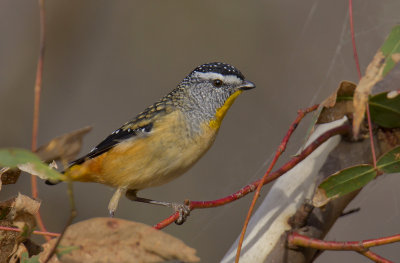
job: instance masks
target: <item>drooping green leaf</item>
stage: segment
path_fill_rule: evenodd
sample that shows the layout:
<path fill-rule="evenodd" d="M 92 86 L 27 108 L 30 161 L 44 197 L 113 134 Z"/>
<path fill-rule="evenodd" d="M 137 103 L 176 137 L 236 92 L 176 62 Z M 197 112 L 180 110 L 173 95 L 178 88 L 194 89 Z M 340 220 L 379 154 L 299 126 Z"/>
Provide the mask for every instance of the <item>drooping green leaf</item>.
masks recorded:
<path fill-rule="evenodd" d="M 56 180 L 61 179 L 61 174 L 56 171 L 57 170 L 52 169 L 46 164 L 41 161 L 38 156 L 33 153 L 29 151 L 24 149 L 10 148 L 0 149 L 0 166 L 4 167 L 8 167 L 12 168 L 17 167 L 21 170 L 35 175 L 43 179 L 52 179 Z"/>
<path fill-rule="evenodd" d="M 371 165 L 359 165 L 353 167 L 347 168 L 336 173 L 332 175 L 327 178 L 319 185 L 316 193 L 313 200 L 314 205 L 318 207 L 322 206 L 329 202 L 332 199 L 339 197 L 356 190 L 360 189 L 377 176 L 377 173 Z"/>
<path fill-rule="evenodd" d="M 381 50 L 385 58 L 386 62 L 382 73 L 383 77 L 386 76 L 389 71 L 393 69 L 393 68 L 399 61 L 398 57 L 400 54 L 400 25 L 394 27 L 384 43 L 381 48 Z"/>
<path fill-rule="evenodd" d="M 393 149 L 386 153 L 377 161 L 377 168 L 385 173 L 396 173 L 400 172 L 400 146 Z"/>
<path fill-rule="evenodd" d="M 381 93 L 371 97 L 369 101 L 370 111 L 372 121 L 382 127 L 389 128 L 396 128 L 400 127 L 400 96 L 397 96 L 391 99 L 387 98 L 387 92 Z"/>

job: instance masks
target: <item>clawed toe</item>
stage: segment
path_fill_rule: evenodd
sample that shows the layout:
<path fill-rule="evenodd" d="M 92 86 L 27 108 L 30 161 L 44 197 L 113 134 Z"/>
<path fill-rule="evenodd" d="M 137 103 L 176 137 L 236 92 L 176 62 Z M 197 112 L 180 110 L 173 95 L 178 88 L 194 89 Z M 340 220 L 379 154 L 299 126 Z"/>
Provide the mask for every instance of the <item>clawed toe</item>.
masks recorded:
<path fill-rule="evenodd" d="M 184 204 L 172 203 L 172 208 L 173 208 L 175 212 L 179 212 L 179 218 L 174 222 L 178 225 L 179 225 L 183 224 L 186 220 L 186 219 L 190 214 L 190 208 L 188 205 Z"/>

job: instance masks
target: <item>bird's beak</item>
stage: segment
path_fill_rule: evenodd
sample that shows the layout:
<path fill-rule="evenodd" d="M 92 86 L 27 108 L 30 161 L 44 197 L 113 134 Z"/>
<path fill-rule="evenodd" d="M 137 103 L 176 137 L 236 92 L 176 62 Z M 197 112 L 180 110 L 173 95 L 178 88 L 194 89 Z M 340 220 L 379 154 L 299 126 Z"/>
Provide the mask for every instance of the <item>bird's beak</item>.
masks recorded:
<path fill-rule="evenodd" d="M 248 90 L 252 89 L 256 87 L 254 83 L 250 82 L 251 81 L 244 80 L 240 86 L 239 89 L 242 90 Z"/>

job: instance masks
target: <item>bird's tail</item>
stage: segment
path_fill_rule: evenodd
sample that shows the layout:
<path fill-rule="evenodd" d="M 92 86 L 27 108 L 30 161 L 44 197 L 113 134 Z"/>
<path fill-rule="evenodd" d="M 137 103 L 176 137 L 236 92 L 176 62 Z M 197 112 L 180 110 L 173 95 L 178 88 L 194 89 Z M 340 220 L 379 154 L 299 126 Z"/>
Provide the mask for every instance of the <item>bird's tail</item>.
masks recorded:
<path fill-rule="evenodd" d="M 58 179 L 54 180 L 49 179 L 44 182 L 48 185 L 55 185 L 61 182 L 66 181 L 74 181 L 89 182 L 93 182 L 92 178 L 89 173 L 90 169 L 87 167 L 82 165 L 76 164 L 69 167 L 65 170 L 60 173 L 62 174 L 61 179 Z"/>
<path fill-rule="evenodd" d="M 47 179 L 45 182 L 45 184 L 50 185 L 55 185 L 60 183 L 64 181 L 62 180 L 55 180 Z M 65 170 L 59 173 L 61 173 L 61 174 L 65 175 Z"/>

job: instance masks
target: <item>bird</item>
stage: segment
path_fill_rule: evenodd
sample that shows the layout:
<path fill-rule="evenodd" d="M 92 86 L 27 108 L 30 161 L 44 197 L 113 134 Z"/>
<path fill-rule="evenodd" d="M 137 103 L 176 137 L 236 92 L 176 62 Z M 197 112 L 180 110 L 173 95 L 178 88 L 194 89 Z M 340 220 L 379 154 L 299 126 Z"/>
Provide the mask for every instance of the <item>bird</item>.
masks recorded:
<path fill-rule="evenodd" d="M 192 71 L 168 94 L 113 132 L 87 154 L 71 163 L 64 171 L 61 181 L 95 182 L 111 186 L 117 189 L 109 202 L 108 209 L 111 216 L 116 212 L 120 198 L 124 193 L 128 199 L 137 201 L 172 207 L 180 212 L 180 217 L 178 221 L 182 222 L 189 212 L 187 207 L 178 204 L 142 198 L 137 196 L 138 191 L 146 188 L 158 186 L 167 183 L 183 174 L 197 162 L 208 150 L 212 145 L 218 133 L 222 121 L 235 99 L 244 91 L 255 88 L 255 84 L 245 79 L 244 75 L 234 66 L 221 62 L 205 63 L 197 67 Z M 46 184 L 54 184 L 60 182 L 47 180 Z"/>

